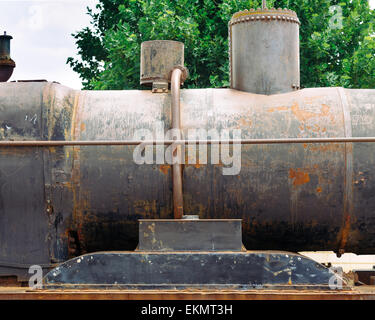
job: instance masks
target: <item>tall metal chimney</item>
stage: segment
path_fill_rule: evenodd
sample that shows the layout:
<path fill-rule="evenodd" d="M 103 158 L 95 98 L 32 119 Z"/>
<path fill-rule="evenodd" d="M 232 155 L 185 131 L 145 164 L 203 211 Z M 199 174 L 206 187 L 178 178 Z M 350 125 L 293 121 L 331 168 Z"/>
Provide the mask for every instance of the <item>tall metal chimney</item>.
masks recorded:
<path fill-rule="evenodd" d="M 14 38 L 11 37 L 13 36 L 7 35 L 5 31 L 4 33 L 5 34 L 0 36 L 0 82 L 4 82 L 8 81 L 11 76 L 16 65 L 14 61 L 11 59 L 10 54 L 10 40 Z"/>
<path fill-rule="evenodd" d="M 295 12 L 287 9 L 267 9 L 263 0 L 263 8 L 247 10 L 235 13 L 229 23 L 230 58 L 231 88 L 248 92 L 268 95 L 291 92 L 300 88 L 299 30 L 300 22 Z"/>

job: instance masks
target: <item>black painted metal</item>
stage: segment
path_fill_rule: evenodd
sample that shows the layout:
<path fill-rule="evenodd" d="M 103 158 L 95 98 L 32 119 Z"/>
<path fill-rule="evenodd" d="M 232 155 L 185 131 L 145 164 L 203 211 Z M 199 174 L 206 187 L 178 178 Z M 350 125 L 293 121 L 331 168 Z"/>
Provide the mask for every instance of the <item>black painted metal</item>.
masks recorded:
<path fill-rule="evenodd" d="M 44 279 L 44 288 L 111 288 L 115 287 L 129 289 L 188 289 L 192 288 L 229 289 L 245 290 L 254 289 L 334 289 L 331 285 L 336 282 L 332 280 L 338 277 L 328 269 L 314 261 L 294 253 L 284 252 L 271 252 L 251 251 L 243 252 L 169 253 L 141 252 L 104 252 L 84 255 L 68 261 L 64 263 L 47 274 Z"/>
<path fill-rule="evenodd" d="M 139 244 L 138 249 L 142 251 L 242 251 L 242 242 L 241 219 L 236 220 L 232 219 L 226 220 L 158 220 L 139 220 Z"/>

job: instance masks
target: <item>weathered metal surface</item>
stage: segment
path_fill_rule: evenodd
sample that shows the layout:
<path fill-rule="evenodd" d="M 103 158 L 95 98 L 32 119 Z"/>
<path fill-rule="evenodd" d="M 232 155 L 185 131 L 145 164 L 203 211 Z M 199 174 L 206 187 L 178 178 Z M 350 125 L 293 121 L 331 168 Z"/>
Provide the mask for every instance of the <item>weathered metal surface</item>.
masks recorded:
<path fill-rule="evenodd" d="M 141 53 L 140 76 L 140 83 L 143 85 L 147 85 L 152 86 L 155 82 L 154 92 L 164 92 L 168 91 L 168 85 L 171 81 L 171 71 L 177 66 L 184 67 L 184 44 L 180 42 L 168 40 L 155 40 L 153 41 L 146 41 L 141 44 Z"/>
<path fill-rule="evenodd" d="M 230 63 L 231 87 L 235 89 L 253 93 L 269 95 L 294 91 L 300 89 L 300 68 L 299 45 L 299 20 L 295 12 L 285 9 L 268 9 L 264 8 L 260 10 L 247 10 L 235 13 L 229 23 Z"/>
<path fill-rule="evenodd" d="M 165 219 L 161 220 L 155 219 L 150 220 L 139 220 L 139 241 L 138 250 L 143 251 L 242 251 L 242 243 L 241 220 L 230 220 L 226 219 L 214 220 L 169 220 Z"/>
<path fill-rule="evenodd" d="M 243 242 L 247 249 L 284 249 L 290 251 L 335 250 L 343 249 L 360 254 L 375 253 L 375 174 L 374 143 L 357 143 L 299 144 L 243 145 L 241 156 L 241 172 L 236 176 L 222 176 L 223 164 L 185 164 L 183 168 L 184 212 L 205 219 L 220 218 L 243 219 Z M 51 146 L 45 149 L 39 148 L 1 148 L 0 259 L 3 263 L 24 265 L 57 263 L 84 253 L 105 250 L 134 250 L 138 242 L 138 219 L 173 218 L 172 175 L 171 165 L 165 163 L 138 165 L 133 161 L 134 146 Z M 349 125 L 354 137 L 375 137 L 375 90 L 343 90 L 335 88 L 303 89 L 287 94 L 264 96 L 227 89 L 209 89 L 181 90 L 181 125 L 185 133 L 192 128 L 227 130 L 242 129 L 242 139 L 297 139 L 349 137 Z M 2 83 L 0 87 L 0 140 L 87 141 L 128 141 L 135 138 L 136 129 L 154 130 L 158 122 L 164 122 L 164 130 L 145 140 L 164 138 L 164 132 L 171 127 L 171 94 L 153 94 L 149 91 L 106 91 L 80 92 L 52 83 Z M 37 247 L 40 254 L 32 253 Z M 208 146 L 209 155 L 213 146 Z"/>
<path fill-rule="evenodd" d="M 28 269 L 31 265 L 37 264 L 47 270 L 60 260 L 56 260 L 57 256 L 67 256 L 68 248 L 65 234 L 68 230 L 59 223 L 71 215 L 71 199 L 58 184 L 64 175 L 64 183 L 69 176 L 72 166 L 63 148 L 26 148 L 20 149 L 9 148 L 0 150 L 0 275 L 18 275 L 21 281 L 29 278 Z M 72 111 L 70 103 L 74 92 L 64 87 L 57 91 L 51 90 L 52 83 L 4 83 L 1 87 L 0 112 L 1 116 L 0 125 L 0 139 L 31 140 L 52 140 L 71 139 L 70 135 L 66 134 L 71 119 L 70 115 Z M 64 211 L 54 211 L 53 206 L 64 204 Z M 17 107 L 6 108 L 10 105 Z"/>
<path fill-rule="evenodd" d="M 169 145 L 173 144 L 184 145 L 188 145 L 193 142 L 190 140 L 173 140 L 168 139 L 164 140 L 123 140 L 93 141 L 43 141 L 39 140 L 27 141 L 0 141 L 0 147 L 45 147 L 68 146 L 136 146 L 141 144 L 148 145 Z M 343 137 L 341 138 L 296 138 L 292 139 L 288 138 L 284 139 L 233 139 L 224 141 L 220 140 L 195 140 L 194 142 L 197 144 L 207 145 L 224 144 L 234 145 L 238 144 L 243 145 L 250 145 L 295 144 L 318 144 L 341 143 L 356 143 L 360 142 L 371 143 L 375 143 L 375 137 L 350 137 L 352 138 Z"/>
<path fill-rule="evenodd" d="M 14 38 L 8 35 L 4 31 L 4 35 L 0 35 L 0 82 L 4 82 L 8 81 L 12 74 L 15 67 L 15 62 L 11 59 L 10 54 L 10 40 Z"/>
<path fill-rule="evenodd" d="M 68 261 L 49 272 L 43 279 L 43 288 L 113 288 L 136 289 L 173 289 L 184 290 L 189 288 L 242 290 L 287 289 L 330 289 L 337 281 L 337 277 L 333 272 L 314 261 L 303 256 L 287 252 L 248 252 L 201 252 L 197 253 L 181 252 L 103 252 L 84 255 Z M 341 289 L 348 289 L 344 282 Z"/>

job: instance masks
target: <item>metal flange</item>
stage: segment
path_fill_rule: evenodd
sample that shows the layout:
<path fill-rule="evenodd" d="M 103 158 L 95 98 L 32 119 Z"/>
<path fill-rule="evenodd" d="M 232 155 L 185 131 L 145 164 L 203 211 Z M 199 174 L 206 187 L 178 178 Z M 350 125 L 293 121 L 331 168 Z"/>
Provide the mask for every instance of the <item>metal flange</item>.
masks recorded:
<path fill-rule="evenodd" d="M 268 9 L 264 9 L 258 8 L 257 10 L 251 9 L 242 11 L 235 13 L 229 23 L 230 26 L 236 24 L 245 22 L 268 21 L 276 21 L 296 23 L 300 25 L 301 24 L 295 11 L 287 9 L 280 9 L 282 8 L 274 9 L 276 8 Z"/>

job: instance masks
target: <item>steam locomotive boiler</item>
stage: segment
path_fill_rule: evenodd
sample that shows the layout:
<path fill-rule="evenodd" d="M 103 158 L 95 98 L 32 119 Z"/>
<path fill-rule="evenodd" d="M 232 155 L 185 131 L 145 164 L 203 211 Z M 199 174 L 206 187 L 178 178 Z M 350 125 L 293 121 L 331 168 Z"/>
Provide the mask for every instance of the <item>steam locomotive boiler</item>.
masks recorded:
<path fill-rule="evenodd" d="M 233 132 L 239 132 L 242 141 L 262 139 L 269 142 L 240 145 L 240 163 L 229 163 L 220 158 L 212 162 L 212 153 L 217 145 L 207 144 L 207 162 L 189 161 L 188 144 L 183 150 L 183 162 L 174 172 L 175 164 L 156 161 L 157 147 L 166 152 L 168 145 L 152 145 L 152 164 L 139 164 L 134 161 L 135 145 L 109 144 L 137 139 L 161 140 L 174 124 L 173 104 L 176 98 L 170 90 L 171 70 L 177 66 L 185 77 L 183 44 L 172 41 L 153 41 L 142 44 L 141 83 L 152 86 L 152 90 L 102 91 L 78 91 L 52 82 L 7 82 L 0 85 L 0 275 L 16 275 L 21 279 L 27 279 L 27 267 L 37 264 L 47 270 L 71 258 L 99 251 L 118 250 L 134 250 L 138 244 L 138 219 L 171 219 L 176 216 L 174 175 L 181 170 L 183 214 L 197 216 L 201 219 L 242 219 L 242 243 L 248 250 L 285 250 L 289 251 L 332 250 L 338 252 L 375 253 L 375 145 L 364 139 L 375 137 L 375 90 L 332 88 L 318 88 L 300 89 L 299 70 L 299 20 L 294 11 L 264 8 L 236 13 L 229 23 L 231 89 L 183 89 L 179 95 L 181 138 L 192 142 L 207 139 L 207 135 L 192 137 L 189 132 L 229 132 L 228 139 L 235 139 Z M 331 139 L 364 138 L 355 142 L 330 142 L 310 143 L 309 139 Z M 280 143 L 284 139 L 294 139 L 297 143 Z M 231 168 L 232 174 L 223 174 L 223 170 Z M 236 144 L 230 144 L 234 158 Z M 80 144 L 75 142 L 90 142 L 97 145 Z"/>

